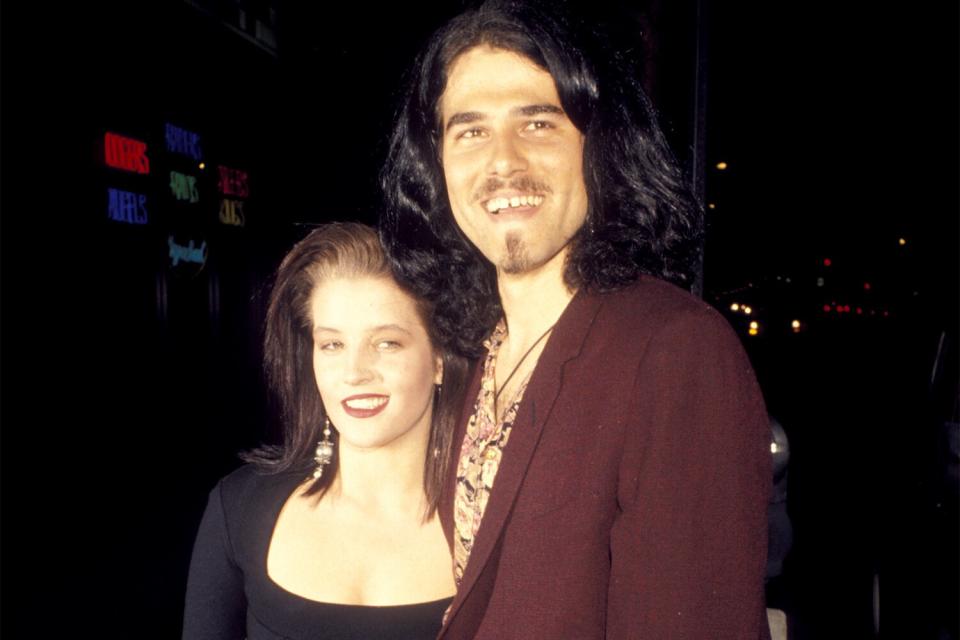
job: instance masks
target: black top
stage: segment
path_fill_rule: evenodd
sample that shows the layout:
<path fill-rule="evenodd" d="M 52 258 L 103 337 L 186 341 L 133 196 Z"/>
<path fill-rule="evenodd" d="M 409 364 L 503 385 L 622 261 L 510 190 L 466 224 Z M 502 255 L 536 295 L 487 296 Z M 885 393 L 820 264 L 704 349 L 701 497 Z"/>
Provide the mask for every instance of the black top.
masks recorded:
<path fill-rule="evenodd" d="M 384 607 L 321 603 L 292 594 L 279 586 L 267 575 L 266 564 L 270 541 L 280 511 L 293 490 L 304 478 L 303 474 L 261 475 L 248 465 L 225 477 L 211 492 L 194 546 L 187 588 L 183 640 L 274 640 L 280 638 L 292 640 L 427 640 L 434 639 L 440 628 L 443 613 L 452 598 L 424 603 Z"/>

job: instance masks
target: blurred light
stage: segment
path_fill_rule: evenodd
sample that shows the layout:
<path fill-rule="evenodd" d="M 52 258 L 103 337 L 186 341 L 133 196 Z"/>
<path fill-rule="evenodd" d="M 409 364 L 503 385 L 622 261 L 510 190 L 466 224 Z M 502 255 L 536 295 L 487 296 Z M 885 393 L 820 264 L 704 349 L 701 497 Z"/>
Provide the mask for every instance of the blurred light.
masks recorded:
<path fill-rule="evenodd" d="M 872 289 L 871 285 L 869 282 L 865 282 L 863 286 L 864 290 L 869 291 Z"/>
<path fill-rule="evenodd" d="M 757 336 L 758 334 L 758 329 L 754 328 L 750 328 L 747 333 L 751 336 Z"/>
<path fill-rule="evenodd" d="M 749 328 L 755 330 L 759 328 L 759 323 L 756 321 L 751 321 L 749 324 Z"/>
<path fill-rule="evenodd" d="M 818 277 L 816 283 L 817 287 L 823 287 L 825 283 L 825 281 L 823 277 Z"/>
<path fill-rule="evenodd" d="M 826 258 L 824 259 L 823 260 L 823 266 L 828 267 L 832 265 L 832 261 L 830 258 Z"/>
<path fill-rule="evenodd" d="M 795 330 L 799 330 L 801 326 L 801 324 L 799 320 L 793 320 L 791 323 L 791 327 Z"/>
<path fill-rule="evenodd" d="M 200 170 L 204 170 L 205 168 L 205 164 L 204 162 L 200 162 L 198 166 L 198 167 Z"/>
<path fill-rule="evenodd" d="M 824 305 L 823 306 L 823 311 L 828 313 L 830 312 L 832 308 L 830 305 L 826 304 Z"/>
<path fill-rule="evenodd" d="M 770 449 L 772 454 L 773 453 L 777 453 L 778 449 L 778 444 L 775 442 L 771 442 Z"/>
<path fill-rule="evenodd" d="M 859 315 L 861 315 L 863 314 L 863 310 L 861 307 L 857 307 L 856 309 L 856 313 Z"/>
<path fill-rule="evenodd" d="M 889 311 L 883 311 L 883 317 L 889 317 Z"/>
<path fill-rule="evenodd" d="M 744 314 L 748 315 L 752 314 L 752 308 L 749 306 L 744 306 L 743 305 L 742 310 Z"/>
<path fill-rule="evenodd" d="M 716 206 L 714 203 L 709 203 L 708 205 L 708 209 L 713 210 L 717 207 Z"/>
<path fill-rule="evenodd" d="M 844 311 L 847 313 L 851 312 L 851 308 L 850 305 L 844 305 Z"/>
<path fill-rule="evenodd" d="M 737 303 L 732 303 L 730 307 L 731 311 L 737 312 L 740 308 L 740 305 Z"/>
<path fill-rule="evenodd" d="M 728 168 L 728 164 L 722 161 L 717 163 L 716 168 L 719 170 L 725 170 Z"/>
<path fill-rule="evenodd" d="M 904 238 L 899 238 L 899 240 L 898 242 L 900 246 L 905 246 L 906 244 L 906 239 Z"/>

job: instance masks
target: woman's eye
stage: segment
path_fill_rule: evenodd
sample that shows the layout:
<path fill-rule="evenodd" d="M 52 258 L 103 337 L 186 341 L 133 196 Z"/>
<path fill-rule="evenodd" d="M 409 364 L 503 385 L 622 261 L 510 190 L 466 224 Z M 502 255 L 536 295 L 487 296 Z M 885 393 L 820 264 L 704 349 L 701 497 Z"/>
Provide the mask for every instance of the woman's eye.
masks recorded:
<path fill-rule="evenodd" d="M 401 343 L 396 341 L 390 340 L 382 340 L 376 343 L 376 348 L 381 351 L 393 351 L 398 349 L 402 347 Z"/>
<path fill-rule="evenodd" d="M 326 352 L 335 352 L 341 349 L 343 345 L 338 341 L 325 341 L 318 344 L 320 350 Z"/>

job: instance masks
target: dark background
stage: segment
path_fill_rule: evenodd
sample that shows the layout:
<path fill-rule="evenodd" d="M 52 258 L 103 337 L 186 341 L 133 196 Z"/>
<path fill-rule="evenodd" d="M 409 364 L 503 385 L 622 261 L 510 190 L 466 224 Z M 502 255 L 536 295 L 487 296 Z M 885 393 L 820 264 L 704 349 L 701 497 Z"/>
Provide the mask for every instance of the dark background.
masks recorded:
<path fill-rule="evenodd" d="M 177 637 L 189 552 L 207 492 L 216 479 L 239 464 L 235 454 L 267 438 L 272 418 L 259 370 L 259 338 L 269 277 L 286 248 L 312 224 L 333 219 L 376 222 L 376 182 L 404 73 L 427 35 L 460 8 L 456 2 L 403 6 L 356 3 L 332 9 L 308 3 L 154 1 L 67 5 L 5 5 L 0 14 L 0 139 L 0 332 L 2 491 L 2 630 L 14 637 Z M 946 441 L 957 421 L 958 130 L 957 7 L 852 3 L 816 9 L 789 3 L 638 2 L 575 2 L 586 21 L 607 24 L 617 48 L 640 62 L 638 73 L 654 99 L 678 157 L 701 187 L 709 208 L 702 295 L 728 316 L 750 353 L 770 409 L 790 439 L 788 504 L 795 539 L 781 574 L 768 583 L 768 600 L 788 613 L 793 638 L 873 638 L 874 581 L 882 585 L 882 628 L 888 637 L 957 638 L 957 454 Z M 219 224 L 214 165 L 246 169 L 251 189 L 243 228 Z M 99 145 L 107 131 L 148 142 L 152 173 L 140 176 L 107 168 Z M 150 223 L 139 227 L 106 219 L 108 186 L 147 194 Z M 168 122 L 201 135 L 206 170 L 164 150 L 163 126 Z M 165 249 L 170 234 L 209 243 L 204 269 L 172 267 Z M 173 200 L 166 182 L 171 169 L 198 176 L 201 202 L 186 206 Z M 752 305 L 751 317 L 729 310 L 733 302 Z M 760 324 L 756 337 L 746 333 L 750 319 Z"/>

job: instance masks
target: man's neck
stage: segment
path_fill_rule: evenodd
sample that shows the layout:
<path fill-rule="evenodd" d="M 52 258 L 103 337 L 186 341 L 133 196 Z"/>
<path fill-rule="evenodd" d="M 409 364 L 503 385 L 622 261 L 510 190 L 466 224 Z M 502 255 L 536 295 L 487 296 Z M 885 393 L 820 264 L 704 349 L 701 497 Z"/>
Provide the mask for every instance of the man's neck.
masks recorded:
<path fill-rule="evenodd" d="M 550 327 L 554 325 L 576 292 L 570 290 L 564 282 L 563 273 L 566 250 L 538 269 L 520 274 L 512 274 L 498 273 L 498 288 L 506 320 L 511 346 L 515 348 L 531 344 Z"/>

